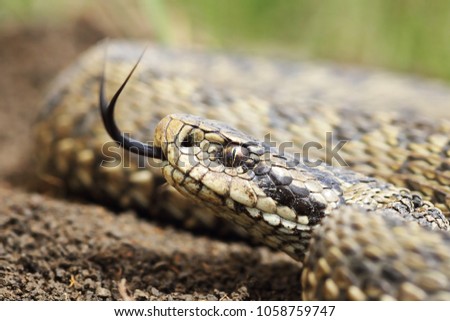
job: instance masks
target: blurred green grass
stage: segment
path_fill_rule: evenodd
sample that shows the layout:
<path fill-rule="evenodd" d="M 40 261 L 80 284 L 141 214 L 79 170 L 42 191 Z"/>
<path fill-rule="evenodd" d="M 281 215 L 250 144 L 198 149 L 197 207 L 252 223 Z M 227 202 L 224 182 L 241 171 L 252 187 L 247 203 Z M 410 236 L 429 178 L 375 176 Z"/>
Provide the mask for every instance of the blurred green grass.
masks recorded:
<path fill-rule="evenodd" d="M 201 44 L 209 47 L 239 51 L 247 51 L 300 58 L 324 59 L 348 63 L 376 66 L 450 80 L 450 0 L 376 0 L 372 1 L 352 0 L 330 0 L 326 1 L 296 0 L 133 0 L 126 1 L 114 0 L 106 1 L 0 0 L 0 23 L 15 21 L 21 23 L 66 23 L 68 18 L 74 18 L 86 12 L 103 17 L 103 21 L 113 23 L 121 36 L 151 36 L 165 43 L 178 44 Z"/>

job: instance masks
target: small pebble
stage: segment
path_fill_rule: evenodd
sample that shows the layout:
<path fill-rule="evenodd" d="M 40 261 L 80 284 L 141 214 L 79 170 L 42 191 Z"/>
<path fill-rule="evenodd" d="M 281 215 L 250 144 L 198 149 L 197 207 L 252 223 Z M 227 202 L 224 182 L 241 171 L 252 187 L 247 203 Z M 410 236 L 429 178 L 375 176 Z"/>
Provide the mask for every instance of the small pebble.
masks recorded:
<path fill-rule="evenodd" d="M 135 300 L 147 300 L 149 299 L 149 295 L 145 292 L 141 290 L 137 289 L 134 293 L 133 296 Z"/>
<path fill-rule="evenodd" d="M 209 294 L 206 296 L 206 300 L 211 301 L 217 301 L 218 299 L 215 295 Z"/>
<path fill-rule="evenodd" d="M 95 294 L 99 297 L 104 298 L 106 298 L 111 297 L 111 293 L 110 290 L 106 289 L 107 288 L 97 287 Z"/>
<path fill-rule="evenodd" d="M 153 287 L 151 289 L 151 294 L 155 296 L 159 296 L 161 295 L 160 291 Z"/>

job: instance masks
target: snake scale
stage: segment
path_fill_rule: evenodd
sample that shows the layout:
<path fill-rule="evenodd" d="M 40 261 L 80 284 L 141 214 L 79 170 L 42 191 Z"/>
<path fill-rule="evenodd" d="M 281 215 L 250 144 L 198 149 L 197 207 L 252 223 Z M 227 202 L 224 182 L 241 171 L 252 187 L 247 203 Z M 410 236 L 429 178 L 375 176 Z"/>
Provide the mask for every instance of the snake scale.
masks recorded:
<path fill-rule="evenodd" d="M 43 111 L 35 126 L 36 146 L 36 167 L 42 180 L 111 205 L 145 211 L 156 217 L 174 221 L 188 228 L 215 229 L 220 233 L 248 233 L 251 237 L 304 263 L 301 280 L 303 299 L 402 300 L 450 300 L 450 244 L 449 223 L 445 217 L 450 210 L 450 90 L 443 85 L 382 72 L 325 64 L 277 61 L 149 46 L 126 87 L 124 81 L 145 47 L 140 43 L 121 41 L 101 42 L 86 52 L 55 80 L 44 103 Z M 103 123 L 99 110 L 99 85 L 102 81 L 101 104 Z M 112 141 L 111 137 L 133 153 L 127 152 Z"/>

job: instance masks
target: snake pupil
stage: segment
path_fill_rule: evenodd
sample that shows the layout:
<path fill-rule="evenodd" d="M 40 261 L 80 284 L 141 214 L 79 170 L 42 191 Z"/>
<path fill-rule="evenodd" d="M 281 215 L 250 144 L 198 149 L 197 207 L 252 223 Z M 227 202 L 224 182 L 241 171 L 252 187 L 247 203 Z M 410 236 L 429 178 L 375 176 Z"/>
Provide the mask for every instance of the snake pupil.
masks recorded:
<path fill-rule="evenodd" d="M 223 153 L 223 161 L 225 166 L 228 167 L 237 167 L 242 166 L 248 162 L 250 153 L 249 153 L 248 149 L 242 146 L 232 144 L 225 147 Z"/>

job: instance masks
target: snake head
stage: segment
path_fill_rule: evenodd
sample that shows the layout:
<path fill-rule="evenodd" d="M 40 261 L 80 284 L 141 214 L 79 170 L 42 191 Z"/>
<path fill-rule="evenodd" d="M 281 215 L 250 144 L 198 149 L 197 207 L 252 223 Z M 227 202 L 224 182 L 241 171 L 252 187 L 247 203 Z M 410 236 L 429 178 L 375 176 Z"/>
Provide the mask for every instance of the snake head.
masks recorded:
<path fill-rule="evenodd" d="M 175 114 L 164 117 L 157 126 L 155 132 L 155 145 L 160 147 L 167 160 L 167 164 L 163 169 L 163 173 L 168 182 L 177 188 L 184 194 L 190 197 L 194 196 L 202 201 L 217 205 L 228 205 L 234 209 L 234 199 L 238 199 L 242 205 L 254 207 L 257 201 L 257 196 L 252 188 L 243 182 L 250 181 L 255 175 L 252 170 L 257 166 L 266 151 L 256 140 L 220 122 L 200 118 L 193 115 Z M 234 184 L 240 184 L 239 188 Z"/>
<path fill-rule="evenodd" d="M 162 119 L 156 128 L 154 145 L 160 148 L 167 161 L 163 163 L 162 172 L 167 182 L 188 198 L 193 199 L 215 211 L 218 215 L 236 223 L 256 238 L 269 246 L 283 250 L 295 258 L 301 258 L 304 254 L 313 226 L 318 223 L 323 216 L 326 205 L 320 202 L 309 188 L 316 189 L 312 184 L 304 184 L 303 179 L 315 181 L 314 176 L 306 177 L 306 168 L 303 174 L 297 164 L 293 165 L 287 157 L 282 157 L 276 149 L 220 122 L 182 114 L 173 114 Z"/>

